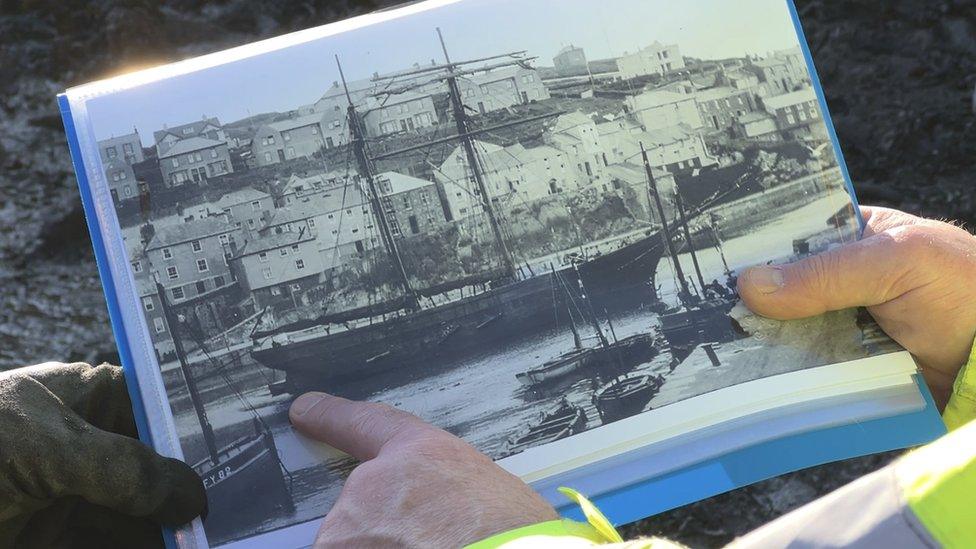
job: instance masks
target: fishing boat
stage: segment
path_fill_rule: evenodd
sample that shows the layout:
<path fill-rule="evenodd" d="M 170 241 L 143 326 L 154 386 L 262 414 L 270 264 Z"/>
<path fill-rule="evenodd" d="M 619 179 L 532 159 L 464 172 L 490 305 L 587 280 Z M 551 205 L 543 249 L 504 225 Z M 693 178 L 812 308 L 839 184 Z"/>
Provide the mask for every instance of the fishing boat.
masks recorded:
<path fill-rule="evenodd" d="M 205 351 L 204 342 L 199 338 L 194 338 L 193 333 L 172 310 L 162 286 L 157 281 L 156 289 L 163 314 L 172 331 L 175 351 L 200 429 L 207 455 L 191 466 L 202 479 L 207 496 L 209 513 L 204 522 L 209 539 L 216 544 L 230 539 L 248 522 L 261 523 L 278 514 L 291 513 L 295 508 L 286 477 L 290 475 L 281 463 L 272 432 L 223 372 L 225 364 L 212 365 L 252 414 L 253 432 L 240 436 L 228 444 L 220 445 L 201 396 L 195 376 L 187 362 L 182 336 L 189 335 Z"/>
<path fill-rule="evenodd" d="M 631 374 L 631 375 L 619 377 L 600 387 L 593 395 L 593 402 L 603 423 L 608 423 L 629 417 L 642 412 L 664 383 L 664 376 L 645 374 Z"/>
<path fill-rule="evenodd" d="M 511 438 L 506 447 L 505 456 L 519 453 L 531 447 L 542 445 L 582 432 L 585 428 L 588 420 L 583 408 L 571 404 L 563 397 L 555 407 L 541 414 L 538 422 L 522 433 Z"/>
<path fill-rule="evenodd" d="M 551 381 L 581 370 L 587 365 L 589 358 L 594 354 L 592 349 L 582 348 L 573 350 L 563 354 L 556 358 L 546 362 L 540 367 L 516 374 L 517 380 L 524 385 L 533 385 Z"/>
<path fill-rule="evenodd" d="M 738 300 L 734 287 L 733 280 L 713 218 L 709 226 L 717 249 L 722 259 L 729 285 L 724 287 L 717 281 L 706 283 L 692 239 L 689 227 L 689 217 L 686 213 L 679 188 L 675 186 L 674 201 L 678 215 L 679 230 L 683 232 L 684 241 L 692 261 L 698 284 L 697 288 L 692 288 L 685 276 L 663 206 L 650 166 L 646 152 L 642 145 L 641 150 L 649 182 L 649 189 L 662 221 L 662 237 L 679 286 L 678 293 L 679 305 L 660 314 L 660 329 L 672 355 L 672 367 L 685 360 L 698 345 L 705 343 L 721 343 L 745 336 L 728 314 Z"/>

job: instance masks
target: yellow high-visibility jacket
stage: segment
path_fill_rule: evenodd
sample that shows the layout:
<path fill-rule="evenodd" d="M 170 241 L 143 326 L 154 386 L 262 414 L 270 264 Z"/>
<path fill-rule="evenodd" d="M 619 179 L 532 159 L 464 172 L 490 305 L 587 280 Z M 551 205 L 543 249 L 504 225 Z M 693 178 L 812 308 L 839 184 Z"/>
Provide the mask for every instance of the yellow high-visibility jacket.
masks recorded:
<path fill-rule="evenodd" d="M 976 548 L 976 390 L 976 348 L 975 344 L 968 363 L 960 372 L 943 416 L 950 433 L 935 442 L 909 453 L 890 465 L 788 514 L 733 542 L 728 549 L 745 549 L 775 547 L 920 548 Z M 681 546 L 662 539 L 643 539 L 625 542 L 599 510 L 577 492 L 564 489 L 564 493 L 579 503 L 589 522 L 583 523 L 564 519 L 530 526 L 497 535 L 472 545 L 469 549 L 513 549 L 536 548 L 566 549 L 597 546 L 633 549 L 665 549 Z"/>

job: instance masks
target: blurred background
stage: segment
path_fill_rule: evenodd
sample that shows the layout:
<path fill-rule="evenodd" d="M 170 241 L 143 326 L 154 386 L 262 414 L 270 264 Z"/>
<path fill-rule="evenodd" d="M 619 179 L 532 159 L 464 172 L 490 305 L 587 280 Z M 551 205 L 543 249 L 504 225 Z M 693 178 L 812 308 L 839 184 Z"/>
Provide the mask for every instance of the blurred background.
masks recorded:
<path fill-rule="evenodd" d="M 184 0 L 0 0 L 0 370 L 48 360 L 102 362 L 118 361 L 54 95 L 68 87 L 142 67 L 174 61 L 316 25 L 394 4 L 383 0 L 223 0 L 207 2 Z M 976 119 L 973 90 L 976 83 L 976 0 L 795 0 L 861 203 L 892 206 L 916 214 L 976 223 Z M 697 547 L 719 546 L 784 513 L 885 464 L 893 453 L 841 462 L 772 479 L 631 525 L 626 534 L 660 535 Z"/>

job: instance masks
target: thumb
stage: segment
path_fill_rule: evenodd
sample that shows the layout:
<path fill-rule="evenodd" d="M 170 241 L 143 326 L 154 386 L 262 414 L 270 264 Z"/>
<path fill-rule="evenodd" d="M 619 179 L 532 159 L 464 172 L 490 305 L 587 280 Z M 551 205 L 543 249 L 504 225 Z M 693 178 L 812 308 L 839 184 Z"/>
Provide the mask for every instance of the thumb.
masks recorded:
<path fill-rule="evenodd" d="M 913 267 L 918 258 L 909 258 L 910 253 L 897 236 L 890 233 L 882 233 L 841 247 L 788 264 L 750 267 L 738 279 L 739 295 L 752 312 L 774 319 L 787 320 L 815 316 L 826 312 L 860 306 L 868 307 L 885 303 L 918 285 L 913 276 Z"/>

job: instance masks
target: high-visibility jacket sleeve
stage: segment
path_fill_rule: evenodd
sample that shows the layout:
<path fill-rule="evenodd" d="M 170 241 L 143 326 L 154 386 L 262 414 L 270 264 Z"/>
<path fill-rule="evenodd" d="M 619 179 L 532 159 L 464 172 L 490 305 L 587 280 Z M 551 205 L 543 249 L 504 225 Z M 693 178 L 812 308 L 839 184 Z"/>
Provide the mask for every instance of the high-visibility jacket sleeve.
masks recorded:
<path fill-rule="evenodd" d="M 974 344 L 969 360 L 957 376 L 954 385 L 953 392 L 943 414 L 947 427 L 952 430 L 976 419 L 976 344 Z"/>

